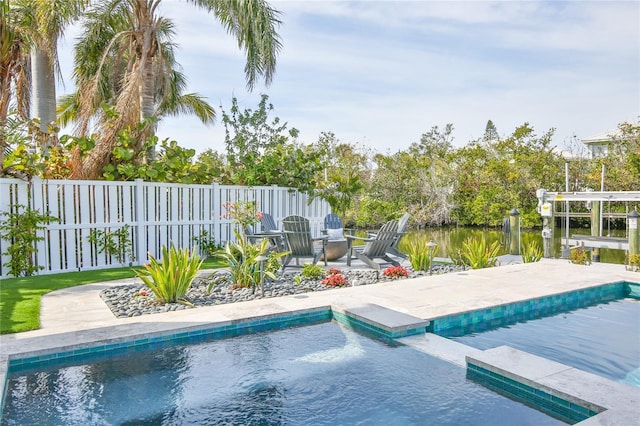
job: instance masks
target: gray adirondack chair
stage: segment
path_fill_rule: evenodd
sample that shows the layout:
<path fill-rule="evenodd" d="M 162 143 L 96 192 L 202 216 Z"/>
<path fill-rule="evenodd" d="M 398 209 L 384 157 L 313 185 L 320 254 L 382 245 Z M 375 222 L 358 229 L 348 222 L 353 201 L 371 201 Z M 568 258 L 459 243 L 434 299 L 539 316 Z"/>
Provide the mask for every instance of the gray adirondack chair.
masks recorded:
<path fill-rule="evenodd" d="M 395 240 L 390 246 L 387 251 L 387 253 L 405 259 L 407 258 L 407 255 L 399 251 L 398 246 L 401 240 L 406 233 L 409 217 L 410 219 L 410 214 L 406 213 L 398 221 L 398 226 L 397 235 Z"/>
<path fill-rule="evenodd" d="M 374 261 L 374 259 L 382 259 L 398 267 L 399 263 L 390 257 L 387 252 L 397 237 L 398 222 L 394 220 L 388 222 L 383 225 L 373 238 L 364 238 L 350 235 L 346 235 L 348 243 L 347 264 L 349 266 L 354 255 L 368 266 L 376 270 L 380 270 L 380 264 Z M 366 243 L 361 247 L 354 246 L 353 242 L 358 240 Z"/>
<path fill-rule="evenodd" d="M 284 258 L 282 267 L 283 271 L 292 259 L 296 257 L 296 263 L 299 264 L 299 258 L 311 258 L 314 266 L 323 255 L 325 267 L 327 264 L 326 255 L 326 243 L 328 236 L 313 238 L 311 234 L 310 225 L 308 219 L 300 216 L 293 215 L 283 219 L 283 231 L 285 241 L 289 254 Z M 317 241 L 321 241 L 318 246 L 313 243 Z"/>
<path fill-rule="evenodd" d="M 261 232 L 265 233 L 268 232 L 277 231 L 278 229 L 274 219 L 273 218 L 271 214 L 267 213 L 263 213 L 263 216 L 261 220 Z"/>
<path fill-rule="evenodd" d="M 338 215 L 334 213 L 330 213 L 325 216 L 323 223 L 323 228 L 321 232 L 324 234 L 330 234 L 329 230 L 342 229 L 344 233 L 353 235 L 355 230 L 348 228 L 344 228 L 342 219 Z"/>
<path fill-rule="evenodd" d="M 270 242 L 270 248 L 279 251 L 284 251 L 284 244 L 282 231 L 279 231 L 275 221 L 271 214 L 267 213 L 263 213 L 260 224 L 260 232 L 254 232 L 254 240 L 262 238 L 267 238 Z"/>
<path fill-rule="evenodd" d="M 393 255 L 402 259 L 406 259 L 407 255 L 399 251 L 398 247 L 401 240 L 406 233 L 409 217 L 410 219 L 410 214 L 406 213 L 398 221 L 398 228 L 396 237 L 394 241 L 387 250 L 387 254 Z M 369 238 L 375 238 L 377 232 L 369 232 L 368 235 Z"/>

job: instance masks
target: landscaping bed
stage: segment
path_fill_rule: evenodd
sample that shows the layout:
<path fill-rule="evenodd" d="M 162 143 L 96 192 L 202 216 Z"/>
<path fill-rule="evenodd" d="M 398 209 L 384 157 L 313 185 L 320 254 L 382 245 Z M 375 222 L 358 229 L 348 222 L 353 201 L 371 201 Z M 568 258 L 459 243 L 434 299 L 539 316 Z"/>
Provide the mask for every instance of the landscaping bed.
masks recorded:
<path fill-rule="evenodd" d="M 264 282 L 264 297 L 259 288 L 233 288 L 228 282 L 211 286 L 211 292 L 207 291 L 211 283 L 225 271 L 221 270 L 214 273 L 208 277 L 196 279 L 184 298 L 189 303 L 170 303 L 160 304 L 150 290 L 144 284 L 119 286 L 103 290 L 100 295 L 110 309 L 117 318 L 122 318 L 187 309 L 247 301 L 257 299 L 270 298 L 340 288 L 323 284 L 321 280 L 305 280 L 298 284 L 293 280 L 298 272 L 287 272 L 279 276 L 277 280 Z M 402 278 L 391 278 L 384 276 L 382 272 L 369 269 L 365 270 L 354 270 L 342 272 L 347 282 L 344 287 L 367 285 L 397 280 L 402 280 L 429 275 L 426 271 L 414 271 L 408 267 L 409 276 Z M 451 265 L 438 265 L 434 264 L 431 272 L 435 275 L 463 271 L 466 267 Z"/>

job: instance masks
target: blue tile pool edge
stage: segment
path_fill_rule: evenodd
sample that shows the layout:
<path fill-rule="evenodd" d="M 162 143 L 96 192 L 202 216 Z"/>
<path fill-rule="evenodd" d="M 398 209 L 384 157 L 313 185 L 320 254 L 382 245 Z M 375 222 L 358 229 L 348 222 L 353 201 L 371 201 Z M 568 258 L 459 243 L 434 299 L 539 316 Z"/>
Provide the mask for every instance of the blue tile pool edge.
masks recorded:
<path fill-rule="evenodd" d="M 122 353 L 130 350 L 147 349 L 176 344 L 194 343 L 212 339 L 220 339 L 258 332 L 329 321 L 333 320 L 345 326 L 386 339 L 393 339 L 426 332 L 426 326 L 411 328 L 392 328 L 361 318 L 356 318 L 345 311 L 326 306 L 278 314 L 255 317 L 219 323 L 213 326 L 210 324 L 178 329 L 172 332 L 162 331 L 132 335 L 42 350 L 32 353 L 10 354 L 7 359 L 9 372 L 35 368 L 42 365 L 58 364 L 80 357 L 87 358 L 93 355 L 101 356 Z"/>
<path fill-rule="evenodd" d="M 533 386 L 482 367 L 472 361 L 467 361 L 467 378 L 477 382 L 496 392 L 523 403 L 569 424 L 575 424 L 596 415 L 606 409 L 602 407 L 595 407 L 587 401 L 571 401 L 544 386 L 537 384 Z"/>
<path fill-rule="evenodd" d="M 80 357 L 87 358 L 93 355 L 101 356 L 125 352 L 129 350 L 141 350 L 176 344 L 184 344 L 231 337 L 258 332 L 329 321 L 332 319 L 332 312 L 330 307 L 326 306 L 280 314 L 260 316 L 210 324 L 201 324 L 197 326 L 181 328 L 170 331 L 166 330 L 119 337 L 42 350 L 31 353 L 11 354 L 8 358 L 9 373 L 21 369 L 36 368 L 41 365 L 55 364 Z"/>
<path fill-rule="evenodd" d="M 426 331 L 447 337 L 464 334 L 476 330 L 467 330 L 475 326 L 487 326 L 491 327 L 505 325 L 524 319 L 529 319 L 575 309 L 593 304 L 605 302 L 640 294 L 640 284 L 626 281 L 618 281 L 610 283 L 602 284 L 582 289 L 559 293 L 480 309 L 429 319 L 430 323 Z"/>

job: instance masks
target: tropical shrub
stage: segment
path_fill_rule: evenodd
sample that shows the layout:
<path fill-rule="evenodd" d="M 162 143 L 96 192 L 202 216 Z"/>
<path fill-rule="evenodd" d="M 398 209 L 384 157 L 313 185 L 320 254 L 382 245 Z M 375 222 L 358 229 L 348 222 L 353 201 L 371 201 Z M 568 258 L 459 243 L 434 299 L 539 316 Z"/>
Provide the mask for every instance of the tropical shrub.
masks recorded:
<path fill-rule="evenodd" d="M 497 258 L 501 247 L 499 242 L 495 240 L 492 244 L 488 244 L 484 238 L 471 237 L 466 239 L 463 244 L 460 254 L 463 264 L 472 268 L 473 269 L 480 269 L 497 266 Z"/>
<path fill-rule="evenodd" d="M 308 264 L 304 264 L 302 268 L 301 274 L 304 279 L 322 279 L 325 275 L 325 271 L 323 267 L 319 265 Z"/>
<path fill-rule="evenodd" d="M 222 214 L 222 218 L 231 218 L 237 227 L 236 237 L 243 242 L 246 241 L 246 231 L 247 227 L 255 225 L 263 218 L 263 214 L 257 210 L 257 205 L 255 201 L 241 201 L 234 203 L 225 203 L 222 205 L 226 210 L 226 212 Z"/>
<path fill-rule="evenodd" d="M 0 238 L 7 240 L 10 244 L 4 254 L 9 256 L 9 261 L 2 265 L 9 268 L 9 274 L 17 277 L 31 275 L 44 267 L 35 264 L 36 243 L 45 239 L 36 232 L 45 229 L 44 223 L 55 222 L 59 220 L 47 214 L 41 214 L 38 210 L 34 210 L 22 205 L 15 205 L 15 210 L 8 212 L 1 212 L 0 215 L 5 217 L 0 223 Z"/>
<path fill-rule="evenodd" d="M 149 287 L 160 303 L 173 303 L 178 302 L 189 304 L 189 302 L 183 299 L 203 262 L 192 248 L 191 252 L 187 249 L 177 249 L 172 245 L 168 251 L 166 246 L 162 246 L 162 259 L 159 261 L 149 254 L 149 263 L 144 265 L 144 270 L 135 270 L 136 275 Z"/>
<path fill-rule="evenodd" d="M 200 250 L 201 255 L 205 258 L 213 256 L 221 249 L 220 245 L 216 244 L 215 238 L 209 236 L 208 232 L 204 229 L 202 229 L 200 235 L 193 237 L 193 242 L 197 245 Z"/>
<path fill-rule="evenodd" d="M 397 279 L 396 278 L 408 277 L 409 273 L 407 269 L 401 266 L 390 266 L 383 270 L 382 274 L 386 277 Z"/>
<path fill-rule="evenodd" d="M 447 250 L 446 251 L 447 257 L 451 260 L 454 265 L 459 266 L 463 266 L 466 264 L 465 263 L 462 257 L 462 250 L 458 248 L 454 248 L 450 246 L 445 249 Z"/>
<path fill-rule="evenodd" d="M 347 284 L 347 280 L 342 273 L 342 271 L 336 268 L 331 268 L 326 272 L 326 276 L 321 283 L 324 285 L 336 287 L 339 286 L 343 286 Z"/>
<path fill-rule="evenodd" d="M 528 244 L 522 246 L 522 257 L 523 263 L 530 263 L 537 262 L 541 260 L 543 256 L 543 252 L 536 242 L 532 242 Z"/>
<path fill-rule="evenodd" d="M 634 254 L 628 256 L 628 263 L 627 261 L 628 266 L 627 268 L 628 270 L 640 272 L 640 254 Z"/>
<path fill-rule="evenodd" d="M 437 253 L 437 247 L 429 244 L 435 244 L 426 235 L 418 234 L 413 236 L 405 246 L 405 250 L 412 267 L 416 271 L 428 271 L 434 258 Z"/>
<path fill-rule="evenodd" d="M 130 236 L 130 229 L 129 225 L 124 225 L 124 226 L 115 230 L 98 230 L 94 229 L 90 230 L 88 239 L 92 244 L 96 244 L 99 253 L 104 253 L 115 258 L 119 263 L 124 264 L 128 261 L 132 262 L 135 258 L 132 247 L 132 242 Z"/>
<path fill-rule="evenodd" d="M 265 264 L 261 272 L 261 266 L 257 258 L 266 254 L 269 249 L 269 243 L 267 239 L 263 239 L 256 243 L 245 242 L 240 239 L 237 231 L 235 231 L 239 242 L 235 243 L 228 242 L 224 250 L 217 253 L 219 257 L 228 264 L 230 277 L 232 283 L 234 288 L 255 287 L 261 283 L 261 278 L 276 279 L 273 267 L 273 262 L 265 261 Z M 267 258 L 277 259 L 288 253 L 281 253 L 271 252 Z"/>
<path fill-rule="evenodd" d="M 590 256 L 588 251 L 583 248 L 575 248 L 570 250 L 570 254 L 568 259 L 570 263 L 582 265 L 590 265 Z"/>
<path fill-rule="evenodd" d="M 331 267 L 326 273 L 327 277 L 329 275 L 342 274 L 342 271 L 336 268 Z"/>

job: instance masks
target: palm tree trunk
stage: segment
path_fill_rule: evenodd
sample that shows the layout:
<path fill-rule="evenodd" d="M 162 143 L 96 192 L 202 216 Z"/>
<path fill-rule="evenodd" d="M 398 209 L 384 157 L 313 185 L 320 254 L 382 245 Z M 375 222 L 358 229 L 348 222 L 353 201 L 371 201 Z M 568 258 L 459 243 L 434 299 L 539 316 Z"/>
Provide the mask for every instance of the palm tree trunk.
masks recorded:
<path fill-rule="evenodd" d="M 33 106 L 32 117 L 40 120 L 40 130 L 44 133 L 50 133 L 49 125 L 56 123 L 56 100 L 55 79 L 52 59 L 47 53 L 40 49 L 35 49 L 31 55 L 32 77 L 32 92 Z M 46 153 L 50 146 L 41 146 L 42 153 Z M 55 131 L 52 136 L 55 138 Z"/>
<path fill-rule="evenodd" d="M 8 67 L 5 67 L 3 63 L 0 72 L 0 178 L 3 173 L 3 167 L 5 152 L 7 146 L 5 132 L 9 105 L 11 100 L 10 79 Z"/>
<path fill-rule="evenodd" d="M 148 31 L 143 32 L 145 39 L 143 45 L 142 54 L 144 55 L 142 59 L 142 68 L 140 72 L 142 76 L 140 80 L 139 94 L 140 98 L 140 122 L 144 122 L 149 118 L 153 117 L 155 112 L 155 99 L 154 94 L 155 84 L 155 78 L 153 66 L 153 58 L 157 51 L 157 47 L 152 44 L 156 41 L 151 39 L 152 32 Z M 155 132 L 155 124 L 151 124 L 143 129 L 139 137 L 138 143 L 143 144 L 149 135 Z M 153 162 L 156 158 L 155 146 L 151 146 L 146 154 L 146 158 L 147 162 Z M 150 20 L 148 23 L 149 26 L 154 21 Z"/>

